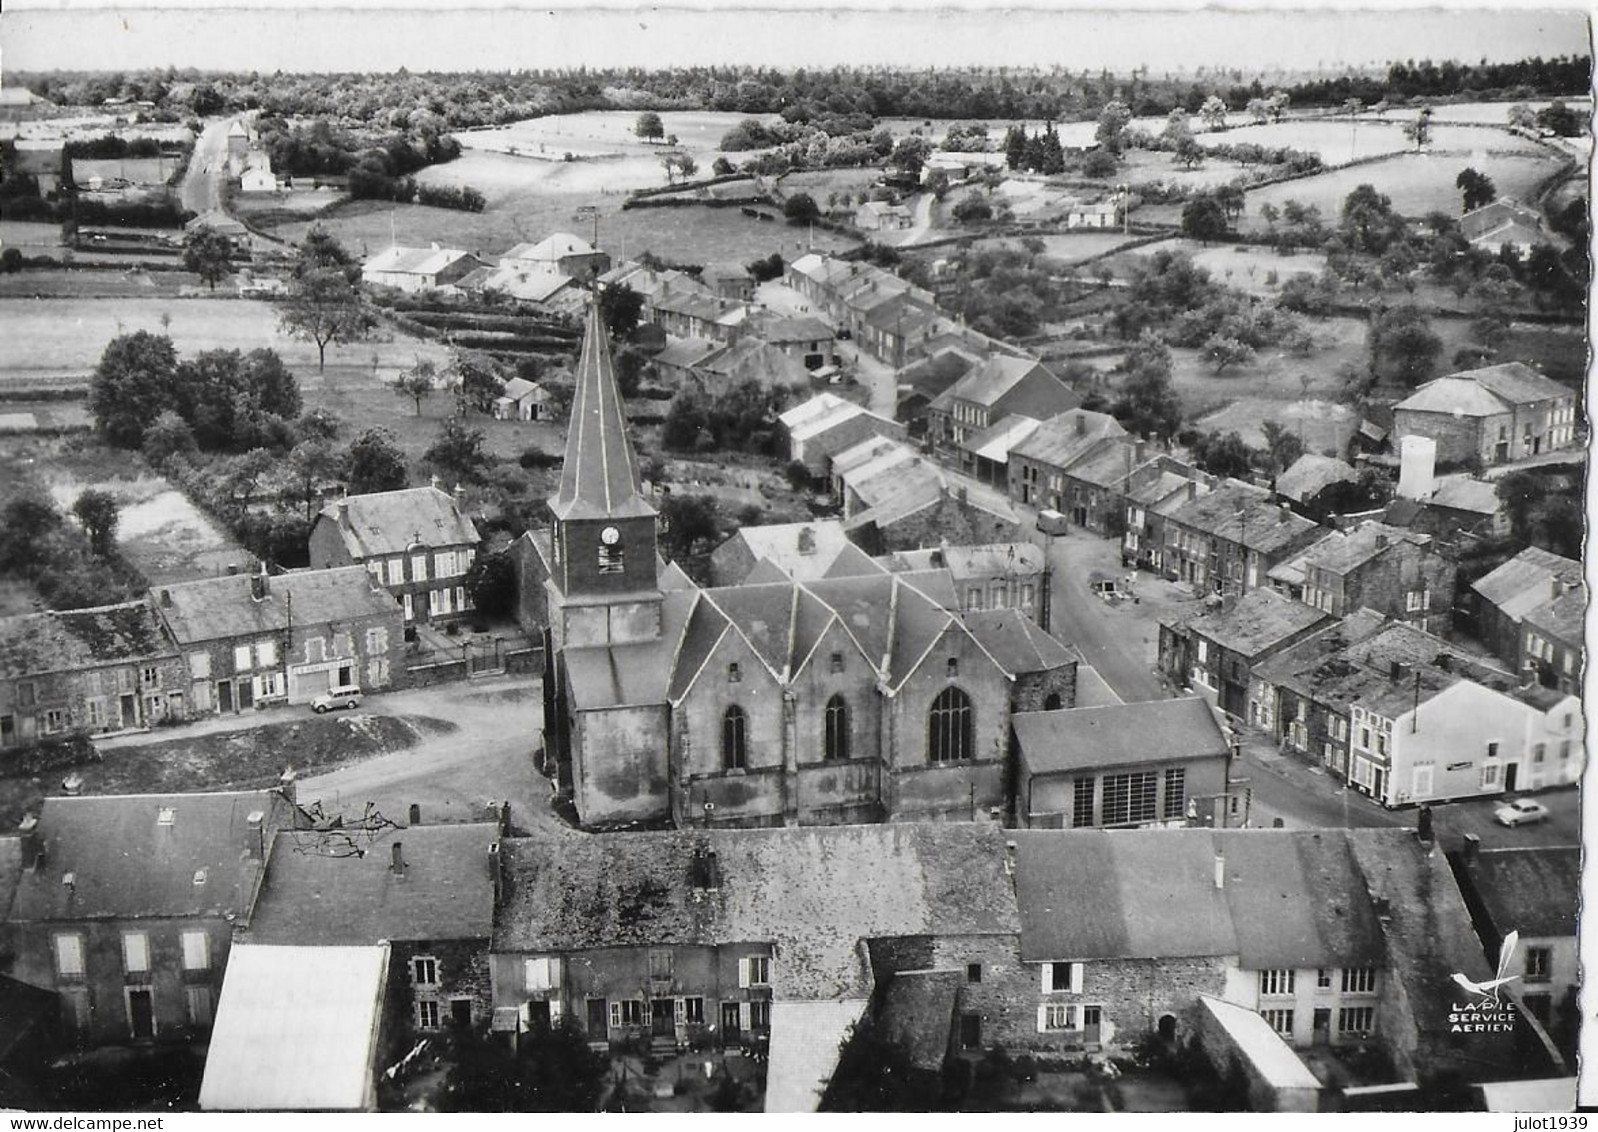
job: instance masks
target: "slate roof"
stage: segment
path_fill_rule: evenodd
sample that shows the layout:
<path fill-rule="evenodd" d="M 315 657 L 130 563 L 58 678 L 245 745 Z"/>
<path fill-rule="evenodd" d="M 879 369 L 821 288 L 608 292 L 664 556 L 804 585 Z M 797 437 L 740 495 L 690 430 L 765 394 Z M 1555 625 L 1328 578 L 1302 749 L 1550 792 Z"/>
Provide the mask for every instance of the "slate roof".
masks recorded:
<path fill-rule="evenodd" d="M 1342 460 L 1313 453 L 1306 453 L 1278 476 L 1275 485 L 1277 493 L 1298 503 L 1312 499 L 1323 490 L 1335 483 L 1356 481 L 1358 474 L 1353 467 Z"/>
<path fill-rule="evenodd" d="M 1047 671 L 1077 661 L 1077 655 L 1014 607 L 1000 610 L 975 611 L 964 614 L 964 623 L 975 639 L 998 663 L 1005 672 L 1011 676 Z"/>
<path fill-rule="evenodd" d="M 375 582 L 363 565 L 328 569 L 294 571 L 268 578 L 266 597 L 258 602 L 252 598 L 253 577 L 241 574 L 168 585 L 156 592 L 160 611 L 176 640 L 183 644 L 264 634 L 290 627 L 290 609 L 294 626 L 314 626 L 334 621 L 355 621 L 394 614 L 394 597 Z"/>
<path fill-rule="evenodd" d="M 1583 567 L 1581 563 L 1536 547 L 1529 547 L 1473 583 L 1471 588 L 1486 602 L 1511 619 L 1516 621 L 1554 600 L 1553 583 L 1557 580 L 1565 587 L 1580 587 L 1583 580 Z"/>
<path fill-rule="evenodd" d="M 1426 502 L 1428 506 L 1466 511 L 1485 516 L 1497 515 L 1504 508 L 1494 483 L 1474 478 L 1466 474 L 1439 477 L 1436 481 L 1433 494 Z"/>
<path fill-rule="evenodd" d="M 1448 644 L 1445 640 L 1403 623 L 1391 622 L 1319 661 L 1313 668 L 1298 671 L 1298 678 L 1316 701 L 1341 711 L 1354 704 L 1394 719 L 1413 709 L 1418 698 L 1421 703 L 1467 679 L 1506 694 L 1514 692 L 1516 678 Z M 1399 679 L 1393 679 L 1392 665 L 1403 665 Z M 1438 664 L 1438 658 L 1446 658 L 1447 669 Z"/>
<path fill-rule="evenodd" d="M 704 374 L 725 379 L 729 382 L 752 378 L 766 385 L 776 384 L 793 386 L 808 385 L 809 373 L 798 359 L 791 357 L 776 346 L 755 337 L 745 337 L 702 359 L 693 368 Z"/>
<path fill-rule="evenodd" d="M 450 825 L 417 825 L 402 829 L 387 829 L 374 838 L 360 857 L 332 857 L 316 852 L 312 835 L 286 831 L 274 839 L 264 881 L 246 937 L 252 943 L 326 946 L 372 944 L 388 941 L 488 940 L 492 930 L 494 898 L 489 847 L 500 839 L 499 828 L 494 822 Z M 403 876 L 392 869 L 392 845 L 401 844 Z"/>
<path fill-rule="evenodd" d="M 956 582 L 979 577 L 989 578 L 1007 575 L 1027 576 L 1041 574 L 1044 568 L 1043 551 L 1034 543 L 1016 542 L 973 545 L 950 545 L 937 548 L 897 552 L 892 556 L 900 569 L 922 569 L 946 567 Z"/>
<path fill-rule="evenodd" d="M 566 449 L 558 492 L 551 502 L 551 510 L 560 520 L 655 516 L 655 509 L 644 499 L 635 455 L 626 429 L 625 408 L 616 383 L 610 346 L 597 301 L 589 306 L 583 346 L 579 360 Z"/>
<path fill-rule="evenodd" d="M 1484 417 L 1507 413 L 1513 408 L 1489 389 L 1467 378 L 1449 375 L 1431 380 L 1418 387 L 1415 392 L 1394 406 L 1394 411 L 1429 412 L 1454 416 Z"/>
<path fill-rule="evenodd" d="M 1394 409 L 1440 412 L 1455 415 L 1494 415 L 1511 411 L 1514 406 L 1573 396 L 1571 389 L 1519 362 L 1509 362 L 1439 377 L 1418 387 L 1414 394 L 1397 404 Z"/>
<path fill-rule="evenodd" d="M 1489 917 L 1494 934 L 1501 938 L 1512 930 L 1524 937 L 1557 937 L 1577 935 L 1581 897 L 1581 847 L 1523 846 L 1479 851 L 1474 861 L 1460 858 L 1455 865 L 1462 886 L 1474 891 Z"/>
<path fill-rule="evenodd" d="M 387 492 L 348 496 L 325 507 L 317 521 L 327 520 L 336 526 L 352 556 L 359 560 L 370 558 L 403 554 L 418 541 L 428 547 L 476 546 L 480 539 L 473 522 L 463 514 L 451 494 L 435 487 L 418 487 Z"/>
<path fill-rule="evenodd" d="M 1430 541 L 1426 536 L 1416 536 L 1401 528 L 1391 527 L 1375 521 L 1367 521 L 1347 532 L 1336 532 L 1314 543 L 1304 557 L 1307 565 L 1339 574 L 1345 574 L 1372 560 L 1402 542 L 1413 542 L 1423 544 Z"/>
<path fill-rule="evenodd" d="M 1231 479 L 1223 481 L 1209 493 L 1176 506 L 1167 515 L 1168 520 L 1202 533 L 1234 543 L 1239 543 L 1262 555 L 1275 554 L 1304 540 L 1318 526 L 1310 520 L 1291 512 L 1286 505 L 1275 502 L 1268 491 Z"/>
<path fill-rule="evenodd" d="M 895 823 L 876 825 L 590 835 L 541 835 L 502 842 L 509 884 L 492 942 L 495 953 L 573 952 L 594 948 L 689 945 L 773 944 L 773 996 L 780 1001 L 864 997 L 872 982 L 862 940 L 900 936 L 1013 934 L 1019 927 L 1011 887 L 1003 869 L 1005 831 L 987 823 Z M 715 854 L 716 888 L 698 887 L 693 881 L 695 848 Z"/>
<path fill-rule="evenodd" d="M 1146 466 L 1153 457 L 1138 460 L 1136 444 L 1126 437 L 1107 437 L 1090 446 L 1064 469 L 1064 475 L 1068 478 L 1099 487 L 1114 488 L 1126 481 L 1136 469 Z"/>
<path fill-rule="evenodd" d="M 1524 626 L 1537 630 L 1541 635 L 1574 645 L 1579 645 L 1584 641 L 1587 597 L 1584 587 L 1567 591 L 1551 601 L 1526 613 L 1522 620 Z"/>
<path fill-rule="evenodd" d="M 1129 502 L 1147 507 L 1152 507 L 1169 499 L 1177 493 L 1184 490 L 1191 477 L 1162 466 L 1155 475 L 1138 478 L 1128 485 L 1127 498 Z"/>
<path fill-rule="evenodd" d="M 1382 932 L 1350 845 L 1373 832 L 1167 829 L 1126 830 L 1010 831 L 1017 844 L 1016 891 L 1021 919 L 1021 953 L 1024 961 L 1238 956 L 1244 969 L 1382 965 Z M 1224 886 L 1215 886 L 1215 855 L 1224 856 Z"/>
<path fill-rule="evenodd" d="M 806 580 L 825 576 L 839 556 L 853 546 L 837 520 L 745 526 L 729 537 L 728 543 L 742 546 L 744 556 L 757 561 L 768 561 L 790 580 Z M 876 572 L 874 564 L 870 564 L 872 572 Z"/>
<path fill-rule="evenodd" d="M 1310 695 L 1316 690 L 1316 681 L 1304 678 L 1330 657 L 1380 631 L 1386 624 L 1386 618 L 1373 610 L 1363 609 L 1325 627 L 1257 664 L 1253 670 L 1257 677 L 1277 686 L 1286 687 L 1302 695 Z"/>
<path fill-rule="evenodd" d="M 149 603 L 140 601 L 68 611 L 49 611 L 0 619 L 0 677 L 12 678 L 157 659 L 175 655 L 176 647 Z"/>
<path fill-rule="evenodd" d="M 1033 773 L 1058 773 L 1095 767 L 1107 768 L 1208 757 L 1227 758 L 1230 744 L 1210 705 L 1199 696 L 1150 702 L 1017 713 L 1011 719 L 1026 767 Z"/>
<path fill-rule="evenodd" d="M 791 316 L 767 315 L 756 320 L 752 332 L 769 343 L 778 344 L 820 341 L 832 341 L 833 332 L 830 326 L 818 318 L 809 315 Z"/>
<path fill-rule="evenodd" d="M 1010 452 L 1027 439 L 1043 423 L 1033 418 L 1020 414 L 1008 414 L 987 428 L 967 438 L 959 446 L 983 459 L 1007 463 Z"/>
<path fill-rule="evenodd" d="M 241 856 L 250 845 L 249 814 L 261 811 L 268 840 L 272 829 L 290 822 L 288 806 L 275 791 L 45 798 L 38 812 L 38 834 L 46 851 L 44 868 L 23 876 L 12 907 L 13 921 L 159 918 L 247 914 L 260 869 L 258 860 Z M 163 812 L 173 813 L 170 825 L 159 824 Z M 193 883 L 199 870 L 205 870 L 204 884 Z M 62 881 L 68 872 L 75 878 L 72 887 Z"/>
<path fill-rule="evenodd" d="M 471 254 L 461 249 L 427 248 L 410 248 L 395 246 L 377 254 L 363 265 L 363 274 L 385 273 L 392 274 L 410 274 L 434 277 L 463 259 L 472 259 Z"/>
<path fill-rule="evenodd" d="M 902 1050 L 912 1068 L 929 1072 L 940 1072 L 950 1051 L 956 1003 L 966 975 L 962 970 L 899 971 L 893 974 L 884 992 L 878 1025 L 880 1036 Z"/>
<path fill-rule="evenodd" d="M 697 587 L 666 589 L 663 585 L 662 632 L 657 640 L 607 646 L 566 647 L 562 654 L 568 674 L 568 688 L 575 711 L 629 705 L 665 705 L 674 666 L 674 651 L 694 608 L 698 592 Z"/>
<path fill-rule="evenodd" d="M 945 391 L 980 362 L 980 358 L 962 344 L 934 350 L 930 355 L 907 366 L 899 375 L 901 400 L 907 393 L 915 393 L 932 400 Z"/>
<path fill-rule="evenodd" d="M 710 340 L 693 337 L 670 340 L 667 345 L 655 358 L 657 365 L 669 368 L 691 368 L 722 349 L 724 345 Z"/>
<path fill-rule="evenodd" d="M 1294 637 L 1333 619 L 1330 614 L 1266 588 L 1256 588 L 1244 594 L 1231 608 L 1189 618 L 1184 623 L 1188 630 L 1225 648 L 1251 658 L 1283 645 Z"/>
<path fill-rule="evenodd" d="M 999 355 L 995 355 L 987 358 L 972 371 L 963 376 L 937 398 L 933 405 L 943 408 L 958 399 L 991 406 L 1040 366 L 1036 360 Z"/>
<path fill-rule="evenodd" d="M 501 259 L 543 261 L 556 261 L 569 256 L 594 254 L 595 250 L 587 241 L 571 233 L 557 232 L 536 243 L 521 243 L 513 247 L 503 255 Z"/>

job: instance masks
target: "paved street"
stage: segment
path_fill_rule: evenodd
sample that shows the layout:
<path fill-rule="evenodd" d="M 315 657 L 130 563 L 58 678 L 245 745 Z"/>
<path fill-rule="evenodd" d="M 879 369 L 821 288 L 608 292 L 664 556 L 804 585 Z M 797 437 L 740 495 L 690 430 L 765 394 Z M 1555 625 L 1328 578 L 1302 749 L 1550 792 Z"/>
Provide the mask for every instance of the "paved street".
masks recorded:
<path fill-rule="evenodd" d="M 183 207 L 198 214 L 221 209 L 221 185 L 227 153 L 227 133 L 233 119 L 218 119 L 208 123 L 197 139 L 181 188 Z"/>

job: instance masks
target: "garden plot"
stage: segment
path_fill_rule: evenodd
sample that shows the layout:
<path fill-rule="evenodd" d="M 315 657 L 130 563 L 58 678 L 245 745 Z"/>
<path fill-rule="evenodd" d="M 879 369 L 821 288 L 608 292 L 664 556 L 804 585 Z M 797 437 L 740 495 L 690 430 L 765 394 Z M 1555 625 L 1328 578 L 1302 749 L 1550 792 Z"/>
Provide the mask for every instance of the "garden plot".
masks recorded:
<path fill-rule="evenodd" d="M 1326 267 L 1326 257 L 1322 253 L 1301 251 L 1288 255 L 1271 248 L 1249 245 L 1203 244 L 1194 240 L 1174 239 L 1129 249 L 1130 256 L 1151 257 L 1160 251 L 1183 254 L 1208 271 L 1213 279 L 1250 294 L 1272 298 L 1280 291 L 1280 285 L 1295 275 L 1318 277 Z M 1270 282 L 1274 272 L 1277 282 Z"/>
<path fill-rule="evenodd" d="M 1273 421 L 1300 437 L 1307 452 L 1342 454 L 1360 423 L 1361 414 L 1350 404 L 1318 399 L 1279 401 L 1255 398 L 1243 398 L 1222 409 L 1200 418 L 1193 423 L 1200 431 L 1237 432 L 1245 443 L 1256 448 L 1268 447 L 1262 425 L 1267 421 Z"/>
<path fill-rule="evenodd" d="M 1366 115 L 1352 121 L 1348 118 L 1290 119 L 1275 123 L 1246 126 L 1219 132 L 1197 134 L 1197 139 L 1202 146 L 1254 144 L 1270 148 L 1289 148 L 1319 154 L 1328 166 L 1346 165 L 1350 161 L 1413 151 L 1414 143 L 1404 135 L 1404 126 L 1413 120 L 1415 114 L 1395 112 L 1380 120 Z M 1440 154 L 1510 153 L 1535 154 L 1544 152 L 1537 142 L 1502 130 L 1481 127 L 1434 125 L 1430 132 L 1430 151 Z"/>
<path fill-rule="evenodd" d="M 1433 210 L 1457 215 L 1460 209 L 1460 192 L 1455 183 L 1459 173 L 1469 166 L 1490 177 L 1500 196 L 1531 200 L 1538 185 L 1559 169 L 1559 162 L 1541 153 L 1472 156 L 1437 153 L 1407 154 L 1371 164 L 1326 172 L 1312 177 L 1276 184 L 1249 191 L 1243 225 L 1253 232 L 1267 228 L 1258 211 L 1267 202 L 1279 208 L 1288 200 L 1316 206 L 1327 223 L 1335 223 L 1347 195 L 1360 184 L 1371 184 L 1391 199 L 1394 210 L 1405 216 L 1420 217 Z"/>
<path fill-rule="evenodd" d="M 455 135 L 464 148 L 538 157 L 551 161 L 561 162 L 569 152 L 576 159 L 657 153 L 665 147 L 660 142 L 647 142 L 634 132 L 640 112 L 618 110 L 549 115 L 488 129 L 463 131 Z M 678 137 L 679 148 L 705 159 L 704 164 L 715 158 L 721 138 L 739 122 L 751 117 L 769 123 L 777 120 L 776 116 L 704 111 L 659 111 L 665 135 Z"/>

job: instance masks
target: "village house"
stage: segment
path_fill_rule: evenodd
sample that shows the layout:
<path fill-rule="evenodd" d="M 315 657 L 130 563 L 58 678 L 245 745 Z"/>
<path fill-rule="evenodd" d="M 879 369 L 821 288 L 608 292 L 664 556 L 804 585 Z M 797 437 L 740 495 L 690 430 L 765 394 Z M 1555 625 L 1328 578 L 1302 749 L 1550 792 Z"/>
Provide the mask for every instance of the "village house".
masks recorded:
<path fill-rule="evenodd" d="M 1191 498 L 1168 511 L 1165 517 L 1165 543 L 1161 553 L 1163 576 L 1188 583 L 1201 592 L 1240 594 L 1268 584 L 1267 571 L 1321 536 L 1323 529 L 1311 521 L 1293 513 L 1289 505 L 1273 500 L 1270 492 L 1234 479 L 1223 480 L 1207 494 L 1199 495 L 1196 483 L 1190 490 Z"/>
<path fill-rule="evenodd" d="M 154 593 L 157 611 L 184 655 L 190 713 L 229 713 L 273 702 L 308 703 L 324 693 L 355 689 L 373 692 L 404 685 L 404 663 L 394 663 L 403 640 L 401 609 L 392 596 L 364 567 L 357 566 L 295 571 L 273 576 L 261 572 L 170 584 Z"/>
<path fill-rule="evenodd" d="M 710 566 L 712 579 L 717 586 L 731 586 L 747 582 L 758 565 L 777 570 L 778 575 L 764 580 L 788 579 L 802 582 L 834 577 L 880 574 L 884 570 L 849 540 L 838 520 L 778 524 L 764 524 L 741 527 L 711 553 Z"/>
<path fill-rule="evenodd" d="M 45 798 L 37 814 L 25 817 L 21 830 L 22 873 L 8 918 L 13 954 L 9 975 L 58 995 L 66 1025 L 80 1045 L 195 1041 L 209 1029 L 236 922 L 250 913 L 257 897 L 264 858 L 276 832 L 295 822 L 291 780 L 279 789 L 245 792 Z"/>
<path fill-rule="evenodd" d="M 1133 477 L 1125 486 L 1126 509 L 1122 542 L 1122 562 L 1128 565 L 1160 574 L 1163 568 L 1163 552 L 1166 541 L 1165 524 L 1166 516 L 1199 492 L 1208 493 L 1210 476 L 1165 457 L 1147 474 Z"/>
<path fill-rule="evenodd" d="M 519 243 L 499 257 L 502 265 L 512 262 L 542 267 L 581 281 L 591 280 L 611 270 L 611 257 L 579 237 L 569 233 L 557 232 L 536 243 Z"/>
<path fill-rule="evenodd" d="M 688 381 L 695 381 L 693 371 L 700 363 L 720 352 L 724 347 L 720 342 L 696 337 L 671 338 L 663 349 L 653 358 L 652 365 L 661 379 L 679 386 Z"/>
<path fill-rule="evenodd" d="M 0 620 L 0 748 L 24 746 L 78 732 L 96 734 L 148 727 L 168 719 L 186 720 L 192 707 L 186 700 L 188 679 L 178 648 L 149 602 L 139 601 L 99 607 L 21 615 Z"/>
<path fill-rule="evenodd" d="M 1321 493 L 1339 484 L 1350 484 L 1358 481 L 1358 473 L 1353 466 L 1342 460 L 1314 453 L 1306 453 L 1276 477 L 1273 486 L 1278 495 L 1302 507 L 1312 507 Z"/>
<path fill-rule="evenodd" d="M 1393 408 L 1395 438 L 1416 435 L 1435 440 L 1437 462 L 1456 466 L 1503 464 L 1545 452 L 1568 448 L 1576 445 L 1575 391 L 1519 362 L 1512 362 L 1456 373 L 1428 381 Z"/>
<path fill-rule="evenodd" d="M 1222 731 L 1209 704 L 1196 696 L 1182 699 L 1019 713 L 1012 719 L 1019 749 L 1015 820 L 1022 828 L 1123 828 L 1153 826 L 1227 825 L 1231 807 L 1228 772 L 1233 753 L 1230 738 Z"/>
<path fill-rule="evenodd" d="M 649 311 L 649 320 L 673 337 L 706 339 L 723 346 L 734 342 L 759 309 L 751 304 L 703 293 L 683 291 L 673 288 L 670 294 L 662 294 L 656 298 Z"/>
<path fill-rule="evenodd" d="M 1580 1017 L 1577 999 L 1579 984 L 1578 916 L 1581 903 L 1581 848 L 1577 846 L 1518 846 L 1483 850 L 1477 838 L 1467 836 L 1461 851 L 1448 854 L 1457 881 L 1488 962 L 1496 967 L 1511 931 L 1519 937 L 1505 974 L 1515 979 L 1505 986 L 1509 997 L 1531 1013 L 1548 1032 L 1572 1066 Z"/>
<path fill-rule="evenodd" d="M 748 333 L 803 364 L 806 370 L 813 371 L 837 364 L 833 331 L 820 319 L 808 315 L 788 317 L 762 313 L 753 320 L 748 328 Z"/>
<path fill-rule="evenodd" d="M 1063 513 L 1075 524 L 1102 537 L 1122 537 L 1121 527 L 1127 517 L 1127 501 L 1131 491 L 1145 484 L 1159 481 L 1169 472 L 1181 474 L 1185 466 L 1156 450 L 1144 440 L 1112 435 L 1092 445 L 1064 469 L 1060 477 L 1064 489 L 1061 500 Z"/>
<path fill-rule="evenodd" d="M 1365 607 L 1432 633 L 1448 632 L 1451 625 L 1457 567 L 1452 560 L 1435 551 L 1432 538 L 1370 520 L 1346 530 L 1329 532 L 1299 555 L 1271 569 L 1267 574 L 1273 586 L 1298 600 L 1340 618 Z"/>
<path fill-rule="evenodd" d="M 1251 695 L 1253 684 L 1252 668 L 1261 661 L 1307 637 L 1335 620 L 1330 614 L 1294 601 L 1270 589 L 1256 589 L 1215 609 L 1194 616 L 1161 619 L 1159 637 L 1159 670 L 1179 685 L 1189 686 L 1233 717 L 1258 726 L 1267 726 L 1268 706 Z"/>
<path fill-rule="evenodd" d="M 1079 407 L 1081 398 L 1044 365 L 1036 360 L 994 354 L 939 395 L 928 408 L 928 434 L 936 451 L 952 459 L 958 459 L 968 473 L 974 471 L 974 458 L 960 453 L 968 439 L 1013 413 L 1043 421 Z"/>
<path fill-rule="evenodd" d="M 903 426 L 829 392 L 823 392 L 779 414 L 778 423 L 786 436 L 788 456 L 791 462 L 802 464 L 812 480 L 826 483 L 831 477 L 833 457 L 873 437 L 903 439 Z"/>
<path fill-rule="evenodd" d="M 534 422 L 549 419 L 553 411 L 553 400 L 551 394 L 540 384 L 517 377 L 507 381 L 501 395 L 494 400 L 493 413 L 495 419 Z"/>
<path fill-rule="evenodd" d="M 1015 899 L 998 826 L 961 823 L 766 830 L 605 834 L 576 839 L 543 835 L 504 841 L 507 899 L 496 924 L 491 960 L 496 1026 L 511 1030 L 572 1017 L 593 1043 L 615 1050 L 749 1049 L 767 1056 L 766 1111 L 813 1111 L 848 1030 L 869 1008 L 880 982 L 897 971 L 936 968 L 960 971 L 956 1039 L 961 1048 L 978 1051 L 1003 1040 L 1009 997 L 1020 994 Z"/>
<path fill-rule="evenodd" d="M 910 209 L 901 204 L 884 201 L 872 200 L 857 206 L 854 216 L 854 223 L 857 228 L 874 232 L 903 230 L 913 227 L 914 220 Z"/>
<path fill-rule="evenodd" d="M 1518 673 L 1544 680 L 1565 691 L 1580 691 L 1583 662 L 1585 591 L 1582 563 L 1536 547 L 1528 547 L 1469 586 L 1476 635 Z"/>
<path fill-rule="evenodd" d="M 1011 608 L 1018 610 L 1029 619 L 1047 628 L 1049 571 L 1041 547 L 1024 541 L 981 545 L 945 545 L 929 549 L 903 550 L 892 553 L 888 568 L 895 571 L 947 569 L 953 582 L 959 610 L 965 612 Z"/>
<path fill-rule="evenodd" d="M 1079 408 L 1073 408 L 1046 419 L 1008 451 L 1009 489 L 1011 498 L 1039 509 L 1064 511 L 1064 469 L 1102 439 L 1126 435 L 1124 428 L 1110 415 Z"/>
<path fill-rule="evenodd" d="M 911 293 L 905 293 L 893 296 L 873 306 L 860 322 L 857 341 L 869 354 L 896 368 L 902 368 L 909 359 L 924 351 L 927 342 L 951 329 L 955 324 L 939 312 L 930 300 Z"/>
<path fill-rule="evenodd" d="M 1508 198 L 1500 198 L 1463 214 L 1459 221 L 1460 232 L 1470 244 L 1496 255 L 1506 246 L 1512 247 L 1524 258 L 1536 245 L 1552 243 L 1543 230 L 1541 218 L 1536 211 Z"/>
<path fill-rule="evenodd" d="M 408 826 L 386 825 L 368 835 L 356 834 L 350 844 L 362 852 L 345 851 L 340 830 L 291 830 L 280 833 L 269 850 L 260 894 L 239 938 L 247 944 L 325 947 L 389 945 L 385 1005 L 401 1019 L 402 1046 L 451 1026 L 483 1031 L 491 1019 L 488 956 L 496 904 L 501 892 L 499 844 L 504 831 L 499 821 L 422 825 L 420 807 L 412 807 Z"/>
<path fill-rule="evenodd" d="M 932 402 L 960 378 L 982 363 L 982 357 L 971 345 L 962 342 L 945 341 L 933 348 L 929 342 L 921 347 L 922 356 L 901 367 L 896 374 L 897 387 L 895 418 L 904 423 L 910 435 L 917 438 L 925 436 L 928 425 L 927 416 Z"/>
<path fill-rule="evenodd" d="M 475 558 L 480 539 L 475 525 L 461 510 L 457 498 L 435 486 L 345 497 L 323 509 L 313 524 L 309 539 L 310 564 L 315 570 L 354 564 L 364 566 L 401 604 L 405 629 L 415 623 L 439 624 L 468 617 L 473 607 L 463 581 Z"/>
<path fill-rule="evenodd" d="M 690 373 L 699 386 L 714 395 L 747 381 L 753 381 L 766 388 L 783 388 L 796 393 L 810 389 L 809 373 L 799 360 L 760 339 L 741 332 L 734 332 L 726 345 L 704 357 L 692 366 Z"/>
<path fill-rule="evenodd" d="M 1258 713 L 1254 723 L 1266 731 L 1282 750 L 1291 750 L 1320 763 L 1324 768 L 1346 778 L 1349 764 L 1350 726 L 1347 705 L 1317 695 L 1320 681 L 1341 668 L 1322 667 L 1345 649 L 1380 631 L 1388 622 L 1378 613 L 1360 610 L 1325 626 L 1253 666 L 1250 702 Z"/>
<path fill-rule="evenodd" d="M 1490 538 L 1502 538 L 1509 535 L 1511 527 L 1508 511 L 1498 494 L 1496 483 L 1462 473 L 1437 477 L 1426 493 L 1418 498 L 1394 498 L 1380 517 L 1383 523 L 1442 539 L 1452 539 L 1461 533 Z"/>
<path fill-rule="evenodd" d="M 434 289 L 457 282 L 484 265 L 472 254 L 464 250 L 440 248 L 436 243 L 427 248 L 392 247 L 374 256 L 362 266 L 362 281 L 370 285 L 387 286 L 411 293 Z"/>
<path fill-rule="evenodd" d="M 1121 220 L 1120 205 L 1113 198 L 1093 202 L 1085 202 L 1077 200 L 1068 200 L 1061 203 L 1060 216 L 1067 229 L 1087 228 L 1092 229 L 1114 228 Z"/>
<path fill-rule="evenodd" d="M 656 269 L 647 267 L 634 261 L 627 261 L 601 274 L 596 281 L 600 289 L 625 286 L 640 296 L 643 300 L 641 316 L 644 321 L 656 322 L 653 313 L 655 301 L 676 294 L 694 294 L 711 296 L 710 288 L 692 275 L 673 269 Z"/>
<path fill-rule="evenodd" d="M 32 141 L 19 139 L 13 143 L 14 162 L 12 168 L 6 171 L 7 176 L 25 176 L 33 178 L 38 188 L 40 198 L 52 199 L 57 195 L 70 172 L 63 143 L 56 141 Z"/>
<path fill-rule="evenodd" d="M 1021 526 L 1021 516 L 1003 492 L 943 468 L 898 441 L 875 439 L 841 453 L 834 461 L 835 479 L 841 482 L 845 529 L 862 548 L 877 556 L 892 551 L 920 549 L 944 544 L 970 545 L 1014 541 Z M 880 444 L 890 447 L 856 465 L 852 459 L 859 448 L 870 454 Z"/>
<path fill-rule="evenodd" d="M 453 283 L 452 288 L 471 294 L 494 294 L 533 304 L 550 313 L 564 314 L 577 310 L 586 299 L 586 293 L 573 277 L 546 263 L 502 258 L 498 265 L 476 268 Z"/>
<path fill-rule="evenodd" d="M 753 302 L 755 295 L 756 283 L 746 268 L 739 264 L 720 262 L 713 262 L 703 265 L 698 278 L 716 297 L 748 302 Z"/>

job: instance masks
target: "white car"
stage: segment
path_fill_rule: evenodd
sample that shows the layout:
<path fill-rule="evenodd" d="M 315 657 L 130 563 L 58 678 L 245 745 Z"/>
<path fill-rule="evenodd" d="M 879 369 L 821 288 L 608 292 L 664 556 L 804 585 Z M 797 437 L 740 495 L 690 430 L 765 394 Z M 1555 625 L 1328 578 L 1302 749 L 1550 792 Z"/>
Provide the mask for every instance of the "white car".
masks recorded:
<path fill-rule="evenodd" d="M 342 708 L 355 711 L 362 703 L 362 691 L 353 688 L 327 692 L 318 696 L 311 702 L 312 710 L 319 714 Z"/>
<path fill-rule="evenodd" d="M 1549 810 L 1541 803 L 1527 799 L 1519 799 L 1507 803 L 1495 809 L 1494 818 L 1498 823 L 1507 827 L 1514 827 L 1524 824 L 1539 822 L 1548 819 Z"/>

